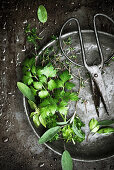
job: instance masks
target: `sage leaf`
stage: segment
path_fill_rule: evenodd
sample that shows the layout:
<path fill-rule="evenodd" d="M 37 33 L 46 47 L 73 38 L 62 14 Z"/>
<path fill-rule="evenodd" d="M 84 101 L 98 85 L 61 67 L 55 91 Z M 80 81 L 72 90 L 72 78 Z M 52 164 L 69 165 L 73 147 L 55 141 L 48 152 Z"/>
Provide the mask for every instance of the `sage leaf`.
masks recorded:
<path fill-rule="evenodd" d="M 102 133 L 109 134 L 114 132 L 114 128 L 110 127 L 104 127 L 106 128 L 101 128 L 101 129 L 97 131 L 97 133 L 102 134 Z"/>
<path fill-rule="evenodd" d="M 17 86 L 24 96 L 28 98 L 30 100 L 34 102 L 35 102 L 35 98 L 31 90 L 28 86 L 23 83 L 19 82 L 17 82 Z"/>
<path fill-rule="evenodd" d="M 42 144 L 50 140 L 56 135 L 60 128 L 61 127 L 57 126 L 55 127 L 54 127 L 46 131 L 41 137 L 38 142 L 40 144 Z"/>
<path fill-rule="evenodd" d="M 68 124 L 69 121 L 65 121 L 67 122 L 56 122 L 58 126 L 59 125 L 64 125 Z"/>
<path fill-rule="evenodd" d="M 103 126 L 107 126 L 113 124 L 114 124 L 114 120 L 101 120 L 103 121 L 99 121 L 98 124 L 99 125 Z"/>
<path fill-rule="evenodd" d="M 41 21 L 39 22 L 45 23 L 47 20 L 47 13 L 46 8 L 42 5 L 41 4 L 38 8 L 37 13 L 38 19 Z"/>
<path fill-rule="evenodd" d="M 33 102 L 34 101 L 28 100 L 28 102 L 32 110 L 33 108 L 33 110 L 37 109 L 37 105 Z"/>
<path fill-rule="evenodd" d="M 83 138 L 84 138 L 84 135 L 82 131 L 80 130 L 82 129 L 78 129 L 74 122 L 73 123 L 72 127 L 74 132 L 78 137 Z"/>
<path fill-rule="evenodd" d="M 62 165 L 62 170 L 73 170 L 73 162 L 71 157 L 68 151 L 66 150 L 65 150 L 62 155 L 61 163 Z"/>

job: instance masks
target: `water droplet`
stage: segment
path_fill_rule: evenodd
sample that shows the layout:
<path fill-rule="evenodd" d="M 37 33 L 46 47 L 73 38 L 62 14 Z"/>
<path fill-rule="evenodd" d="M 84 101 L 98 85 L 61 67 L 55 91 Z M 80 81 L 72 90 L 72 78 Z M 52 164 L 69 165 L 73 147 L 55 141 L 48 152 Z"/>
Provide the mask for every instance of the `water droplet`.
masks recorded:
<path fill-rule="evenodd" d="M 52 164 L 50 164 L 50 167 L 52 167 Z"/>
<path fill-rule="evenodd" d="M 6 49 L 4 47 L 3 54 L 6 52 Z"/>
<path fill-rule="evenodd" d="M 25 24 L 27 23 L 27 20 L 26 20 L 22 23 Z"/>
<path fill-rule="evenodd" d="M 4 38 L 3 41 L 6 41 L 6 38 Z"/>
<path fill-rule="evenodd" d="M 56 19 L 54 23 L 55 23 L 56 26 L 57 22 Z"/>
<path fill-rule="evenodd" d="M 6 143 L 9 141 L 9 138 L 7 137 L 3 137 L 2 140 L 5 144 Z"/>
<path fill-rule="evenodd" d="M 13 59 L 12 58 L 11 63 L 13 63 Z"/>
<path fill-rule="evenodd" d="M 74 5 L 76 3 L 72 2 L 71 1 L 71 5 Z"/>
<path fill-rule="evenodd" d="M 39 167 L 43 167 L 44 165 L 44 163 L 39 163 Z"/>
<path fill-rule="evenodd" d="M 57 161 L 57 158 L 54 158 L 54 161 Z"/>
<path fill-rule="evenodd" d="M 24 44 L 24 49 L 22 49 L 22 51 L 26 51 L 26 48 Z"/>
<path fill-rule="evenodd" d="M 6 29 L 6 23 L 5 21 L 3 29 Z"/>

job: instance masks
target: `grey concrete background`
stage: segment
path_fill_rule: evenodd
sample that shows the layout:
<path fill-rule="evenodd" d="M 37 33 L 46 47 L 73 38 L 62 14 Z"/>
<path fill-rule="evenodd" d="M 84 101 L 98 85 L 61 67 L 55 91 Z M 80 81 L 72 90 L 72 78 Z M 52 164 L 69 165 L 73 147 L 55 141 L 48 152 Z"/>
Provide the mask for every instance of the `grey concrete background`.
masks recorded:
<path fill-rule="evenodd" d="M 61 170 L 61 165 L 60 161 L 61 157 L 51 151 L 43 145 L 38 144 L 38 140 L 34 134 L 26 118 L 23 105 L 22 96 L 19 92 L 16 86 L 16 82 L 21 79 L 21 63 L 26 56 L 29 51 L 31 47 L 26 42 L 24 31 L 25 25 L 29 22 L 33 27 L 37 27 L 39 36 L 45 37 L 39 43 L 40 49 L 50 40 L 52 35 L 59 35 L 60 28 L 67 19 L 71 17 L 77 17 L 80 21 L 82 29 L 92 29 L 93 25 L 92 20 L 93 15 L 98 12 L 107 14 L 114 19 L 114 0 L 68 0 L 64 1 L 48 0 L 39 1 L 33 0 L 7 0 L 2 0 L 0 8 L 0 169 L 3 170 L 52 170 Z M 82 162 L 74 161 L 74 170 L 114 170 L 114 158 L 109 158 L 103 161 L 93 162 Z M 48 21 L 44 25 L 39 22 L 36 15 L 37 7 L 41 4 L 46 7 L 48 14 Z"/>

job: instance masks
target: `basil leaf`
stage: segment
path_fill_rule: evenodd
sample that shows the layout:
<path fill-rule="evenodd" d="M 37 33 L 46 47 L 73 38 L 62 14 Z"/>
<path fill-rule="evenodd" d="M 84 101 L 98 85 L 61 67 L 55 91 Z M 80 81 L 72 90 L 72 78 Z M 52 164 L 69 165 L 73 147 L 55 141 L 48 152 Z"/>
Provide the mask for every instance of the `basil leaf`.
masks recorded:
<path fill-rule="evenodd" d="M 99 121 L 98 124 L 99 125 L 103 126 L 107 126 L 113 124 L 114 124 L 114 120 L 101 120 L 103 121 Z"/>
<path fill-rule="evenodd" d="M 39 22 L 45 23 L 47 20 L 47 12 L 44 6 L 42 5 L 41 4 L 38 8 L 37 13 L 38 19 L 41 21 Z"/>
<path fill-rule="evenodd" d="M 45 120 L 42 116 L 41 114 L 39 117 L 39 119 L 41 124 L 45 127 L 46 127 L 46 121 Z"/>
<path fill-rule="evenodd" d="M 56 135 L 60 128 L 61 127 L 57 126 L 55 127 L 54 127 L 46 131 L 41 137 L 38 142 L 40 144 L 42 144 L 50 140 Z"/>
<path fill-rule="evenodd" d="M 28 98 L 30 100 L 34 102 L 35 102 L 35 98 L 31 90 L 28 86 L 23 83 L 19 82 L 17 82 L 17 86 L 24 96 Z"/>
<path fill-rule="evenodd" d="M 68 151 L 66 150 L 65 150 L 62 155 L 61 163 L 62 165 L 62 170 L 73 170 L 73 162 L 71 157 Z"/>
<path fill-rule="evenodd" d="M 114 128 L 110 127 L 104 127 L 106 128 L 102 128 L 98 131 L 97 132 L 97 133 L 102 134 L 102 133 L 109 134 L 114 132 Z"/>
<path fill-rule="evenodd" d="M 89 125 L 90 130 L 92 130 L 98 125 L 98 121 L 97 120 L 93 118 L 93 119 L 90 120 Z"/>
<path fill-rule="evenodd" d="M 38 114 L 34 114 L 33 117 L 33 121 L 36 127 L 39 127 L 40 123 L 39 119 L 39 115 Z"/>

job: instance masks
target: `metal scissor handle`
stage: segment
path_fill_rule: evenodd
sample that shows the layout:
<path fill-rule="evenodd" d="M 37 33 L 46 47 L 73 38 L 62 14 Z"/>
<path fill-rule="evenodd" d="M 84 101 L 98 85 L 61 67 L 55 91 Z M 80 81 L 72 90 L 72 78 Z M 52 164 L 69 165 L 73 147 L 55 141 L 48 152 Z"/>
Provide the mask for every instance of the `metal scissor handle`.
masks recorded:
<path fill-rule="evenodd" d="M 65 22 L 61 29 L 59 37 L 60 47 L 61 50 L 64 55 L 69 61 L 78 66 L 84 67 L 82 66 L 84 65 L 78 64 L 70 59 L 66 53 L 64 51 L 62 47 L 62 34 L 63 30 L 66 25 L 67 24 L 71 21 L 74 20 L 76 23 L 78 27 L 78 31 L 79 35 L 80 43 L 82 54 L 82 59 L 85 67 L 88 69 L 90 66 L 88 66 L 86 62 L 86 58 L 84 46 L 83 41 L 81 30 L 79 22 L 77 18 L 71 18 Z M 114 55 L 114 54 L 110 57 L 104 62 L 104 59 L 101 47 L 98 36 L 96 25 L 96 17 L 101 16 L 105 17 L 110 21 L 113 23 L 114 23 L 114 22 L 111 18 L 104 14 L 98 13 L 100 14 L 97 14 L 95 15 L 93 20 L 94 26 L 94 30 L 97 44 L 101 60 L 101 63 L 99 64 L 99 68 L 102 69 L 105 62 L 106 64 Z"/>
<path fill-rule="evenodd" d="M 74 18 L 71 18 L 65 22 L 61 29 L 59 38 L 60 46 L 62 52 L 69 61 L 78 66 L 82 66 L 83 68 L 83 65 L 78 64 L 70 59 L 66 53 L 64 51 L 62 47 L 62 40 L 61 36 L 62 38 L 62 33 L 64 28 L 66 25 L 67 24 L 71 21 L 73 21 L 73 19 L 76 23 L 78 27 L 79 36 L 81 49 L 82 50 L 82 54 L 83 58 L 82 56 L 83 60 L 84 58 L 83 63 L 85 60 L 85 52 L 83 42 L 81 31 L 80 25 L 78 19 Z"/>
<path fill-rule="evenodd" d="M 104 14 L 99 13 L 95 15 L 94 16 L 93 22 L 94 24 L 94 30 L 97 44 L 99 52 L 101 59 L 101 64 L 98 66 L 102 69 L 104 65 L 104 64 L 105 63 L 109 61 L 114 55 L 114 54 L 106 61 L 104 63 L 104 58 L 103 55 L 101 47 L 98 36 L 98 34 L 96 26 L 96 17 L 101 16 L 105 17 L 106 18 L 114 24 L 114 22 L 111 18 Z"/>

